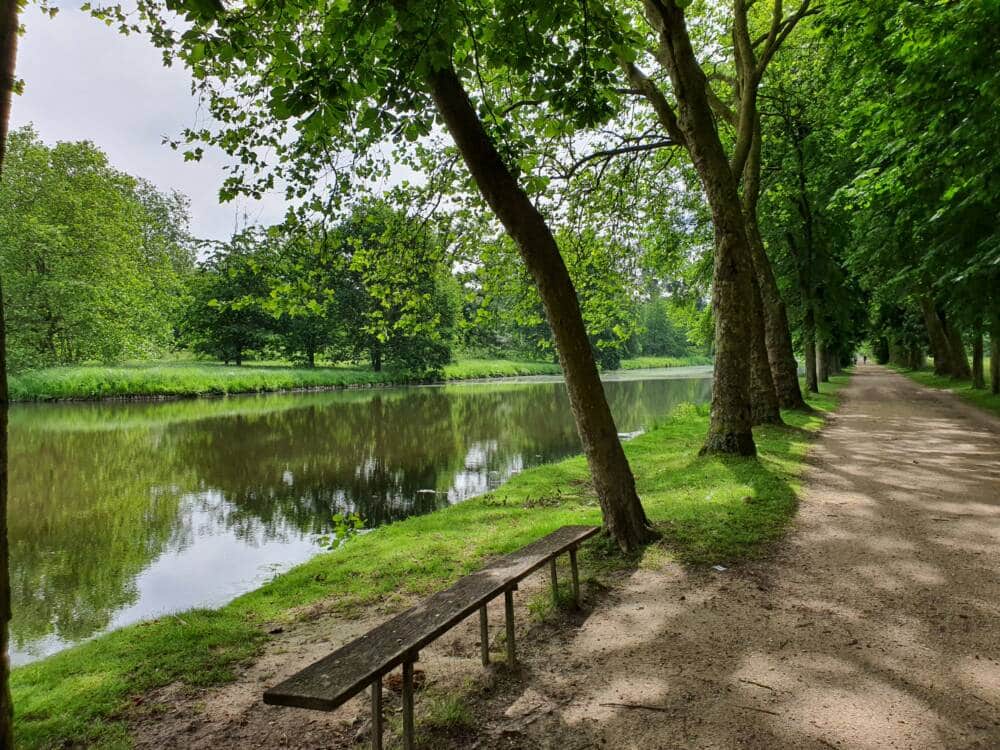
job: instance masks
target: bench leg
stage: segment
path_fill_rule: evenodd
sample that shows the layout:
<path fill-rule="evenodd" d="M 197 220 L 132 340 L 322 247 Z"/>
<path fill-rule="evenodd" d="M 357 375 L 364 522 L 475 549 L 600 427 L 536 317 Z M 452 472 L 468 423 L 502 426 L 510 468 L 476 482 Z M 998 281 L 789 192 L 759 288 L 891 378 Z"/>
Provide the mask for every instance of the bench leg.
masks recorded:
<path fill-rule="evenodd" d="M 481 656 L 482 664 L 484 667 L 489 665 L 490 661 L 489 653 L 487 608 L 484 604 L 479 611 L 480 634 Z"/>
<path fill-rule="evenodd" d="M 552 599 L 554 608 L 558 610 L 559 604 L 557 568 L 556 559 L 554 556 L 550 561 L 550 567 L 552 591 Z"/>
<path fill-rule="evenodd" d="M 514 629 L 514 620 L 513 591 L 509 589 L 504 592 L 505 600 L 506 630 L 506 639 L 507 661 L 508 666 L 512 668 L 516 665 L 515 634 Z"/>
<path fill-rule="evenodd" d="M 569 552 L 572 580 L 572 591 L 575 607 L 579 608 L 580 604 L 580 594 L 579 577 L 577 559 L 577 549 L 574 547 L 569 550 Z"/>
<path fill-rule="evenodd" d="M 414 732 L 413 662 L 408 660 L 402 663 L 402 696 L 403 730 L 403 744 L 404 750 L 413 750 L 415 745 Z"/>
<path fill-rule="evenodd" d="M 382 750 L 383 744 L 383 718 L 382 695 L 382 679 L 380 675 L 371 685 L 372 727 L 372 750 Z"/>

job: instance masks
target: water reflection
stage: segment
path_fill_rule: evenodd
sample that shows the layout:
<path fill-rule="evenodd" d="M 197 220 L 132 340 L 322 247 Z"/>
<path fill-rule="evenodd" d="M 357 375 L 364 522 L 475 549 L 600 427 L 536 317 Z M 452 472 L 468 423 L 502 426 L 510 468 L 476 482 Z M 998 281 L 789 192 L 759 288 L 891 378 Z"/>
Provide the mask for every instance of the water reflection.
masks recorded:
<path fill-rule="evenodd" d="M 328 531 L 333 513 L 358 511 L 369 527 L 432 510 L 494 488 L 522 469 L 580 451 L 563 385 L 548 379 L 525 382 L 263 396 L 147 404 L 90 404 L 21 406 L 11 410 L 10 527 L 13 609 L 12 658 L 20 664 L 111 628 L 167 612 L 222 603 L 316 553 L 316 536 Z M 685 379 L 644 374 L 643 378 L 605 383 L 620 431 L 636 431 L 682 402 L 708 400 L 707 370 Z"/>

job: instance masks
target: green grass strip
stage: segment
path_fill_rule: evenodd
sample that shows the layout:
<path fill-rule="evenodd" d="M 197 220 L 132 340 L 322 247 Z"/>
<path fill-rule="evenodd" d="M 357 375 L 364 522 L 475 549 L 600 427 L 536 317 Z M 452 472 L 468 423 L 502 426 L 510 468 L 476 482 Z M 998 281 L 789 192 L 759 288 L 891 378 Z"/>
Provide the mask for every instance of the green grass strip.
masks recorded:
<path fill-rule="evenodd" d="M 87 365 L 50 368 L 13 374 L 9 378 L 10 397 L 15 401 L 89 400 L 127 398 L 190 397 L 396 384 L 418 382 L 405 373 L 389 371 L 377 372 L 365 368 L 334 365 L 309 368 L 270 364 L 250 363 L 242 367 L 227 366 L 220 363 L 182 361 L 138 363 L 116 366 Z M 562 374 L 559 365 L 551 362 L 492 359 L 461 359 L 444 367 L 442 381 Z M 654 368 L 710 364 L 712 360 L 702 357 L 684 358 L 641 358 L 622 361 L 622 369 Z"/>
<path fill-rule="evenodd" d="M 565 524 L 600 523 L 599 507 L 589 490 L 584 458 L 577 457 L 524 472 L 496 491 L 431 514 L 410 518 L 360 536 L 339 550 L 320 555 L 217 610 L 194 610 L 127 627 L 14 671 L 12 679 L 18 748 L 49 748 L 78 746 L 113 748 L 129 746 L 124 721 L 134 696 L 176 682 L 196 688 L 232 680 L 236 667 L 261 653 L 273 622 L 294 621 L 304 607 L 320 602 L 328 611 L 353 616 L 372 604 L 393 607 L 447 586 L 457 578 L 482 566 L 487 557 L 512 551 Z M 846 377 L 837 377 L 809 400 L 818 411 L 812 414 L 786 413 L 787 427 L 757 429 L 758 460 L 697 457 L 708 423 L 707 409 L 686 406 L 625 446 L 646 511 L 664 537 L 644 552 L 649 559 L 671 558 L 689 566 L 732 562 L 757 556 L 784 533 L 794 514 L 803 459 Z M 602 540 L 587 546 L 580 560 L 590 571 L 626 563 Z"/>
<path fill-rule="evenodd" d="M 1000 395 L 994 395 L 990 391 L 988 382 L 986 389 L 974 389 L 970 379 L 958 379 L 947 376 L 939 376 L 928 370 L 910 370 L 905 368 L 889 365 L 892 369 L 927 387 L 950 391 L 965 401 L 996 415 L 1000 415 Z"/>

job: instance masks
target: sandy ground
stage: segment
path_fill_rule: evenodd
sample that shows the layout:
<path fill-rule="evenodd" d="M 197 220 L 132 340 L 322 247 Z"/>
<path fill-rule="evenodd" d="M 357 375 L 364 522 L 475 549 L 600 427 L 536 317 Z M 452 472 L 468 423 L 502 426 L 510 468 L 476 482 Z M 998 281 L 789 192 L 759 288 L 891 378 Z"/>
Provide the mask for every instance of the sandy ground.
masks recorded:
<path fill-rule="evenodd" d="M 631 571 L 612 589 L 591 592 L 584 611 L 551 624 L 531 624 L 524 603 L 544 594 L 542 578 L 536 578 L 518 595 L 520 669 L 479 668 L 477 622 L 465 622 L 421 655 L 427 685 L 417 699 L 427 707 L 436 691 L 461 691 L 471 702 L 477 729 L 425 735 L 425 748 L 616 748 L 1000 748 L 1000 422 L 944 393 L 929 390 L 882 368 L 860 367 L 844 394 L 843 405 L 810 454 L 803 502 L 793 532 L 770 559 L 723 571 L 686 571 L 677 566 Z M 385 614 L 364 621 L 340 622 L 318 613 L 282 633 L 268 653 L 233 685 L 193 696 L 168 690 L 149 698 L 138 709 L 133 733 L 138 747 L 244 748 L 255 747 L 334 748 L 363 746 L 368 740 L 366 699 L 355 699 L 333 714 L 267 707 L 259 703 L 261 690 L 368 628 Z M 389 697 L 390 722 L 399 702 Z M 498 609 L 491 622 L 503 624 Z"/>

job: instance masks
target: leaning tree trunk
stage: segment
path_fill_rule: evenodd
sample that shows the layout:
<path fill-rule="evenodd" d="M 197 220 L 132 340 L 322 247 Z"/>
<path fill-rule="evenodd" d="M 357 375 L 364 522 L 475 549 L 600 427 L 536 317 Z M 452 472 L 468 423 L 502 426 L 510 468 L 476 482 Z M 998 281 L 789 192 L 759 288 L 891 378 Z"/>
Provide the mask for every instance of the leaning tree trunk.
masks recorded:
<path fill-rule="evenodd" d="M 694 55 L 683 12 L 675 0 L 646 0 L 647 15 L 659 33 L 659 56 L 668 71 L 677 104 L 677 125 L 682 134 L 710 206 L 715 232 L 715 250 L 713 272 L 713 310 L 715 322 L 715 361 L 710 426 L 702 454 L 756 455 L 756 448 L 753 440 L 750 395 L 750 371 L 751 353 L 749 327 L 753 312 L 752 261 L 737 183 L 720 140 L 707 94 L 707 80 Z"/>
<path fill-rule="evenodd" d="M 767 352 L 775 388 L 780 407 L 788 409 L 811 410 L 802 395 L 798 375 L 798 364 L 795 358 L 786 307 L 782 299 L 760 232 L 757 215 L 760 190 L 761 149 L 762 144 L 759 114 L 756 120 L 754 136 L 744 171 L 743 186 L 743 207 L 753 267 L 761 298 Z"/>
<path fill-rule="evenodd" d="M 756 279 L 752 279 L 753 292 L 752 296 L 751 339 L 751 399 L 752 419 L 753 425 L 770 424 L 783 424 L 779 402 L 772 374 L 766 343 L 763 307 L 758 285 Z"/>
<path fill-rule="evenodd" d="M 806 310 L 803 321 L 803 335 L 802 346 L 804 354 L 806 375 L 806 383 L 807 391 L 813 393 L 819 393 L 819 382 L 816 351 L 817 353 L 815 330 L 815 315 L 811 303 L 807 302 Z"/>
<path fill-rule="evenodd" d="M 0 285 L 0 748 L 14 748 L 13 704 L 9 686 L 10 668 L 8 645 L 11 607 L 7 513 L 8 478 L 8 396 L 6 366 L 6 342 L 2 287 Z M 5 157 L 12 97 L 14 87 L 19 3 L 12 0 L 6 0 L 0 20 L 0 177 Z"/>
<path fill-rule="evenodd" d="M 545 220 L 509 170 L 483 126 L 454 68 L 447 63 L 443 68 L 429 72 L 427 79 L 435 105 L 483 196 L 518 246 L 521 256 L 539 291 L 549 324 L 554 334 L 572 409 L 602 509 L 605 528 L 624 551 L 633 550 L 652 538 L 652 531 L 636 492 L 634 478 L 621 444 L 592 353 L 573 284 L 554 237 Z"/>
<path fill-rule="evenodd" d="M 977 318 L 973 338 L 972 371 L 972 387 L 976 389 L 985 389 L 984 366 L 984 348 L 982 320 Z"/>

